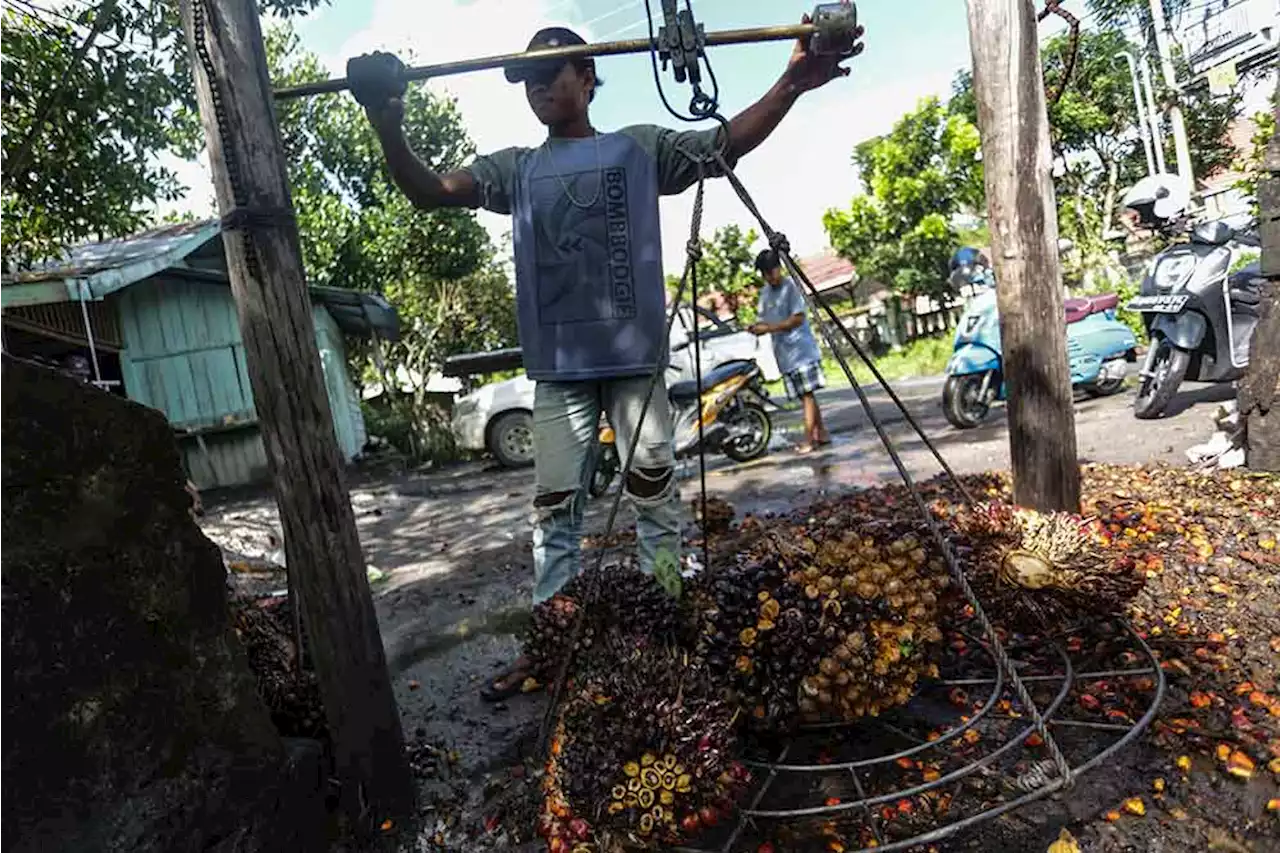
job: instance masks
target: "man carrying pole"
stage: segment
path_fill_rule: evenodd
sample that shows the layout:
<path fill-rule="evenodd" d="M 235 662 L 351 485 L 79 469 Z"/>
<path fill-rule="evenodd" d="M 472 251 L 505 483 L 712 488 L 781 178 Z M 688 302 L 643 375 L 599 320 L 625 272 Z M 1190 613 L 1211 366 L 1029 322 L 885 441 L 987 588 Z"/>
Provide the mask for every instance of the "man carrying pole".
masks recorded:
<path fill-rule="evenodd" d="M 358 57 L 347 65 L 349 86 L 376 129 L 394 181 L 418 208 L 478 207 L 513 216 L 520 337 L 527 375 L 537 383 L 534 412 L 535 477 L 534 602 L 546 601 L 581 570 L 580 541 L 585 496 L 601 409 L 606 411 L 623 448 L 640 435 L 624 487 L 636 510 L 640 568 L 660 576 L 679 571 L 680 511 L 673 463 L 673 428 L 661 371 L 667 357 L 658 196 L 681 193 L 699 180 L 699 158 L 708 177 L 720 174 L 710 157 L 722 146 L 729 165 L 765 141 L 800 95 L 848 73 L 837 56 L 817 56 L 800 41 L 776 85 L 721 129 L 681 132 L 644 124 L 604 133 L 592 126 L 588 110 L 601 84 L 593 58 L 524 59 L 504 68 L 508 82 L 524 85 L 530 107 L 549 135 L 536 149 L 510 148 L 477 158 L 467 168 L 442 175 L 433 172 L 412 152 L 403 131 L 404 65 L 387 53 Z M 484 688 L 485 699 L 497 700 L 517 693 L 532 670 L 523 657 Z M 582 37 L 562 27 L 540 30 L 528 45 L 530 50 L 584 44 Z M 660 375 L 643 419 L 646 392 L 656 371 Z"/>

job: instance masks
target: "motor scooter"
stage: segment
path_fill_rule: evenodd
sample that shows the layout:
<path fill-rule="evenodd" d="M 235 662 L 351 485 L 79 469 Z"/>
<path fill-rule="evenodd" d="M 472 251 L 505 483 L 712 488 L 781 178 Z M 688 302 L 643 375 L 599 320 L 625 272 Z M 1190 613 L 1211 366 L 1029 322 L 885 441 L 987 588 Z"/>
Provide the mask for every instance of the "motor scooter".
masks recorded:
<path fill-rule="evenodd" d="M 705 373 L 701 397 L 695 380 L 686 380 L 670 385 L 667 392 L 674 426 L 674 455 L 678 458 L 691 456 L 704 446 L 709 451 L 722 453 L 735 462 L 749 461 L 766 454 L 774 426 L 767 408 L 769 401 L 763 386 L 762 370 L 754 360 L 739 359 L 726 362 Z M 607 423 L 602 423 L 599 434 L 596 463 L 588 489 L 593 498 L 603 495 L 620 469 L 620 455 L 614 431 Z"/>
<path fill-rule="evenodd" d="M 1193 223 L 1184 219 L 1188 200 L 1184 188 L 1160 175 L 1140 182 L 1126 194 L 1124 205 L 1138 214 L 1141 223 L 1179 241 L 1156 256 L 1144 278 L 1139 295 L 1125 307 L 1141 313 L 1151 341 L 1141 371 L 1133 412 L 1138 419 L 1155 419 L 1164 413 L 1184 380 L 1223 383 L 1238 381 L 1248 368 L 1251 341 L 1261 314 L 1260 265 L 1255 261 L 1236 268 L 1241 247 L 1256 248 L 1261 245 L 1256 220 L 1246 215 L 1237 221 L 1218 220 Z"/>
<path fill-rule="evenodd" d="M 946 419 L 959 430 L 977 427 L 987 418 L 992 402 L 1006 398 L 996 292 L 989 265 L 974 250 L 959 250 L 952 260 L 952 284 L 969 284 L 976 291 L 960 319 L 954 341 L 952 355 L 946 367 L 942 403 Z M 1130 362 L 1136 362 L 1137 341 L 1132 331 L 1114 316 L 1119 302 L 1116 293 L 1084 298 L 1064 299 L 1068 358 L 1073 389 L 1098 397 L 1113 395 L 1123 388 Z M 1066 240 L 1061 248 L 1070 248 Z"/>

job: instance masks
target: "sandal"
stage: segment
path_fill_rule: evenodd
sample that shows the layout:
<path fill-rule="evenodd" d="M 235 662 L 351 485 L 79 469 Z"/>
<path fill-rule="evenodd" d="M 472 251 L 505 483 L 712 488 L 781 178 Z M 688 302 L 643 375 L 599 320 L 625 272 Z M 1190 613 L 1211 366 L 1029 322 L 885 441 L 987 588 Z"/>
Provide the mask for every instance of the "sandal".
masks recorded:
<path fill-rule="evenodd" d="M 490 680 L 480 691 L 481 698 L 487 702 L 497 702 L 502 701 L 524 692 L 524 684 L 531 676 L 531 671 L 528 665 L 520 662 L 516 662 L 506 668 L 499 674 Z"/>

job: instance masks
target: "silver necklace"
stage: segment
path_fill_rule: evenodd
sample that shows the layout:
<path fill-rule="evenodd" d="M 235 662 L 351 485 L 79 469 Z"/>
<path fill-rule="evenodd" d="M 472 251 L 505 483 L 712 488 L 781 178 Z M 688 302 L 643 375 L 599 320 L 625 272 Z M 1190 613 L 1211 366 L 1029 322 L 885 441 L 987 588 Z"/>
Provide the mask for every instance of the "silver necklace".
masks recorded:
<path fill-rule="evenodd" d="M 598 132 L 593 131 L 593 138 L 597 163 L 597 182 L 595 192 L 590 201 L 584 203 L 575 198 L 568 184 L 557 168 L 550 150 L 550 137 L 542 144 L 542 149 L 546 155 L 552 171 L 559 182 L 566 197 L 574 206 L 583 209 L 589 209 L 595 206 L 599 199 L 603 182 L 603 166 Z"/>

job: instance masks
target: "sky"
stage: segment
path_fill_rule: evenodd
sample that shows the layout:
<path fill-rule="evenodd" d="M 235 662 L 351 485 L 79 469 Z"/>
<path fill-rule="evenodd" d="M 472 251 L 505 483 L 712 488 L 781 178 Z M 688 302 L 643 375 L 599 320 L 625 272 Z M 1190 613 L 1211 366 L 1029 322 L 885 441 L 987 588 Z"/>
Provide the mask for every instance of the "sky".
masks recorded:
<path fill-rule="evenodd" d="M 887 132 L 895 120 L 927 95 L 946 96 L 956 71 L 970 64 L 965 7 L 961 0 L 914 0 L 909 15 L 901 2 L 869 0 L 857 9 L 866 31 L 864 54 L 851 62 L 852 75 L 803 96 L 773 135 L 740 163 L 737 173 L 772 226 L 788 235 L 794 251 L 801 256 L 822 252 L 827 243 L 820 219 L 825 209 L 845 206 L 861 188 L 850 157 L 856 142 Z M 294 24 L 305 49 L 317 55 L 334 76 L 344 76 L 347 58 L 377 49 L 390 50 L 424 64 L 523 50 L 534 31 L 548 25 L 569 25 L 590 42 L 647 36 L 643 0 L 333 0 Z M 480 152 L 516 145 L 538 146 L 546 134 L 525 103 L 522 87 L 506 84 L 500 69 L 435 80 L 425 84 L 456 97 L 467 128 Z M 592 124 L 605 131 L 643 122 L 688 128 L 666 112 L 656 90 L 648 55 L 599 58 L 596 69 L 605 83 L 592 106 Z M 766 92 L 784 68 L 794 43 L 779 42 L 711 48 L 710 59 L 721 85 L 721 111 L 730 118 Z M 709 31 L 798 22 L 814 5 L 794 0 L 693 0 L 694 13 Z M 678 272 L 683 264 L 693 198 L 693 191 L 662 201 L 664 261 L 668 272 Z M 726 182 L 709 182 L 702 226 L 705 236 L 723 224 L 755 225 Z M 183 164 L 179 175 L 194 188 L 180 207 L 204 213 L 213 211 L 207 166 Z M 672 104 L 684 110 L 690 93 L 667 72 L 661 78 Z M 510 230 L 507 218 L 481 211 L 481 221 L 496 238 Z M 651 0 L 657 20 L 661 16 L 659 0 Z"/>

